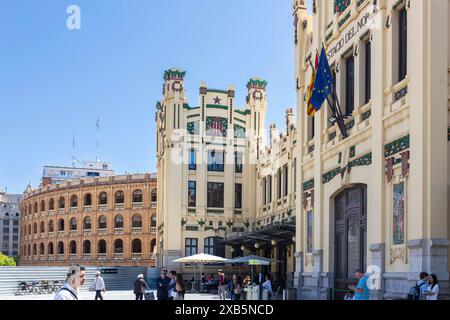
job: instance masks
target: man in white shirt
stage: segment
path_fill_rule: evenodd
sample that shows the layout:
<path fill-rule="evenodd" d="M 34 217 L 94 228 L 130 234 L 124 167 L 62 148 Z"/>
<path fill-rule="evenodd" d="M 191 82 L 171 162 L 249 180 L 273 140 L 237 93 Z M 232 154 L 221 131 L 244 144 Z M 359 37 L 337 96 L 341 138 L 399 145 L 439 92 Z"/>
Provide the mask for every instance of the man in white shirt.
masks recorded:
<path fill-rule="evenodd" d="M 96 271 L 96 277 L 93 285 L 96 292 L 95 299 L 96 300 L 98 299 L 103 300 L 102 292 L 106 292 L 105 287 L 104 281 L 102 277 L 100 276 L 100 272 L 98 271 Z"/>
<path fill-rule="evenodd" d="M 54 300 L 82 300 L 80 295 L 79 290 L 84 284 L 85 280 L 85 268 L 77 265 L 74 265 L 68 268 L 67 274 L 67 278 L 66 282 L 63 287 L 58 290 L 55 295 Z"/>

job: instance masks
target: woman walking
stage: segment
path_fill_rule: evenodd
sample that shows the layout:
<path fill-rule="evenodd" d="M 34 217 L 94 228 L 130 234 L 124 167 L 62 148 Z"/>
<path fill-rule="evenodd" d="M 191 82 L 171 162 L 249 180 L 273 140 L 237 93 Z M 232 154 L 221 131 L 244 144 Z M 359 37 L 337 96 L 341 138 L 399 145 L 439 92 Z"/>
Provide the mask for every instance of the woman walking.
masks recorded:
<path fill-rule="evenodd" d="M 184 300 L 184 298 L 186 291 L 185 284 L 182 276 L 181 273 L 177 273 L 176 278 L 176 292 L 177 294 L 175 298 L 174 296 L 174 300 Z"/>
<path fill-rule="evenodd" d="M 439 283 L 435 274 L 431 274 L 428 278 L 429 285 L 427 289 L 423 294 L 423 295 L 426 299 L 427 300 L 438 300 L 439 290 Z"/>
<path fill-rule="evenodd" d="M 143 300 L 144 295 L 145 293 L 145 289 L 149 289 L 149 288 L 144 279 L 144 278 L 143 274 L 139 274 L 137 277 L 137 279 L 134 284 L 134 293 L 136 297 L 135 301 L 136 300 Z"/>

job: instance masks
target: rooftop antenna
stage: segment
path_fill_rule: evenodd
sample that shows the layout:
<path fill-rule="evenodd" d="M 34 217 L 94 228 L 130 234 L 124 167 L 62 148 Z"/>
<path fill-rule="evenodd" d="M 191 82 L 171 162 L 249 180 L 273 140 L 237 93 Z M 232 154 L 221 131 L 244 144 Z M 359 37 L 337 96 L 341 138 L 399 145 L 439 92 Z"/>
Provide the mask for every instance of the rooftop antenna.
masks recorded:
<path fill-rule="evenodd" d="M 99 134 L 100 124 L 100 120 L 98 116 L 97 119 L 96 125 L 97 131 L 97 138 L 96 145 L 97 151 L 96 162 L 100 162 L 99 157 Z"/>
<path fill-rule="evenodd" d="M 75 150 L 75 131 L 73 131 L 73 137 L 72 144 L 73 150 L 72 161 L 72 165 L 74 168 L 76 163 Z"/>

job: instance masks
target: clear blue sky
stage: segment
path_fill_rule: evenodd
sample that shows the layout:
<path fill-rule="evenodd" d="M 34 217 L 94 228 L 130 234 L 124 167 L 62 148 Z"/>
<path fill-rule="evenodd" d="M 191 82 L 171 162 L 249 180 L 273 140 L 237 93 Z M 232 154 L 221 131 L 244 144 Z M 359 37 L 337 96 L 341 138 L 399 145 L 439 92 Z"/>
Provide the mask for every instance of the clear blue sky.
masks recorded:
<path fill-rule="evenodd" d="M 9 192 L 22 193 L 29 181 L 38 186 L 43 165 L 70 165 L 72 152 L 72 133 L 76 131 L 76 157 L 81 160 L 94 160 L 96 155 L 96 117 L 101 119 L 101 137 L 100 160 L 112 162 L 116 173 L 155 172 L 155 102 L 161 98 L 162 76 L 164 70 L 174 66 L 187 70 L 186 85 L 190 104 L 197 104 L 199 82 L 206 81 L 211 88 L 225 88 L 229 84 L 235 84 L 239 106 L 245 106 L 246 80 L 255 75 L 269 81 L 268 92 L 269 110 L 266 118 L 284 128 L 284 111 L 287 106 L 295 106 L 292 0 L 167 0 L 163 1 L 149 0 L 2 0 L 0 4 L 0 110 L 1 127 L 0 187 L 7 187 Z M 81 7 L 81 30 L 67 30 L 66 25 L 66 7 L 75 3 Z"/>

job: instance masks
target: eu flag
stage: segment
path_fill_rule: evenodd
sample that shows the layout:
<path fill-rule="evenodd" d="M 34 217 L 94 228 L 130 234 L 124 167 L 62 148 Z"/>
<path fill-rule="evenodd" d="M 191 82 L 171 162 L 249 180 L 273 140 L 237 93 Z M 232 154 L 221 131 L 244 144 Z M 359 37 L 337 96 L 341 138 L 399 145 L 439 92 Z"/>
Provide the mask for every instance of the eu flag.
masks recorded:
<path fill-rule="evenodd" d="M 316 75 L 313 92 L 311 98 L 311 103 L 317 112 L 320 110 L 322 105 L 330 94 L 332 93 L 332 88 L 333 82 L 330 68 L 326 54 L 325 50 L 323 47 L 321 53 L 319 60 L 319 63 Z"/>

